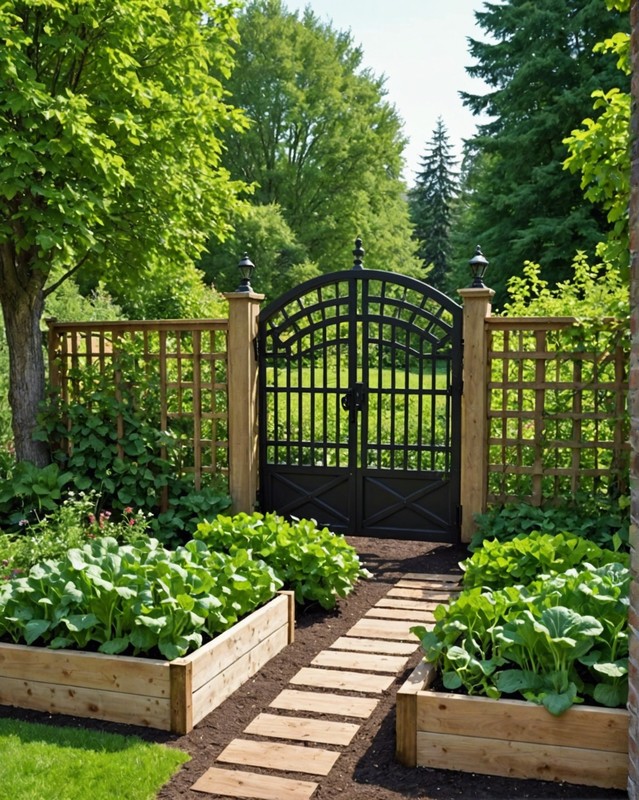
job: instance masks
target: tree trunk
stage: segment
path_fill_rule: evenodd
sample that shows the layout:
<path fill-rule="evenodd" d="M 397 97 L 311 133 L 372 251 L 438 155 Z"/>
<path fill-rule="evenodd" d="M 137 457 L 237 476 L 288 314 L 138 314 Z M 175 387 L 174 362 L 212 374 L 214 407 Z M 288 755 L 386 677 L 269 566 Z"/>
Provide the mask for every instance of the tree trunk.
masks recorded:
<path fill-rule="evenodd" d="M 0 297 L 9 352 L 9 402 L 12 412 L 12 427 L 17 461 L 30 461 L 39 466 L 45 466 L 50 462 L 49 449 L 46 443 L 32 440 L 39 406 L 45 397 L 45 372 L 41 332 L 39 326 L 44 304 L 43 289 L 46 278 L 44 274 L 32 272 L 26 285 L 18 279 L 18 273 L 9 248 L 4 245 L 0 265 Z"/>

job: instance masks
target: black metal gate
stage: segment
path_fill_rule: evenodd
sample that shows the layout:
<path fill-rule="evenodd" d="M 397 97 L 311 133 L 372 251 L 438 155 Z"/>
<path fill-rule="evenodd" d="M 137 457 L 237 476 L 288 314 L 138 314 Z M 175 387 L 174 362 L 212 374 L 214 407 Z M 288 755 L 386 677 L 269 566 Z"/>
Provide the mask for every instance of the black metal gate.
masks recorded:
<path fill-rule="evenodd" d="M 460 306 L 426 283 L 398 274 L 363 269 L 358 258 L 353 269 L 311 279 L 265 308 L 260 316 L 258 347 L 260 392 L 259 423 L 260 445 L 260 507 L 289 516 L 312 518 L 338 532 L 368 536 L 454 542 L 459 537 L 460 427 L 462 351 Z"/>

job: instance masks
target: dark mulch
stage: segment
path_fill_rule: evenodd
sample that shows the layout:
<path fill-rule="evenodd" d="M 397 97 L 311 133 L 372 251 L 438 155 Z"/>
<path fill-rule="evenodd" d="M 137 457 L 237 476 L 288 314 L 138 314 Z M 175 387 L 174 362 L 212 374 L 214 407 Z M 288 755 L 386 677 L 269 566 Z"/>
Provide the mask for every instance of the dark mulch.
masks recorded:
<path fill-rule="evenodd" d="M 301 667 L 308 666 L 315 655 L 348 630 L 406 572 L 450 572 L 466 554 L 463 548 L 431 544 L 358 538 L 350 540 L 374 577 L 360 584 L 355 592 L 332 613 L 312 607 L 298 614 L 296 640 L 189 733 L 181 737 L 147 729 L 19 710 L 0 705 L 0 716 L 9 716 L 49 723 L 98 728 L 120 733 L 134 733 L 147 740 L 163 742 L 187 751 L 192 758 L 159 794 L 160 800 L 203 800 L 208 796 L 189 788 L 214 762 L 217 756 L 233 738 L 238 737 L 258 713 L 268 709 L 269 704 Z M 394 701 L 396 692 L 419 660 L 417 652 L 404 671 L 385 694 L 373 715 L 365 721 L 349 747 L 345 749 L 330 774 L 321 779 L 312 800 L 396 800 L 400 798 L 418 798 L 422 800 L 451 800 L 455 798 L 495 800 L 519 798 L 569 798 L 573 800 L 609 800 L 626 797 L 624 792 L 548 782 L 515 780 L 456 772 L 452 763 L 450 771 L 403 767 L 394 761 L 395 733 Z M 290 777 L 317 781 L 313 776 L 291 773 Z"/>

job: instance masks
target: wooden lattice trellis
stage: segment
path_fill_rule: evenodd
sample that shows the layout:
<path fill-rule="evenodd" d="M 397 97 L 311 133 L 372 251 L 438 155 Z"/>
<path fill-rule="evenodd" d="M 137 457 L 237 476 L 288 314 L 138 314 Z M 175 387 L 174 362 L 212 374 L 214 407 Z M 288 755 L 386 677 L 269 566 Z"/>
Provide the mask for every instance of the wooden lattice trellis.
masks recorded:
<path fill-rule="evenodd" d="M 63 404 L 86 401 L 83 395 L 83 370 L 95 370 L 111 384 L 116 399 L 126 386 L 135 397 L 137 387 L 144 392 L 145 401 L 152 396 L 154 407 L 145 410 L 157 417 L 158 432 L 169 431 L 180 440 L 180 472 L 193 474 L 196 488 L 200 488 L 203 477 L 224 473 L 228 470 L 227 320 L 183 320 L 65 323 L 50 320 L 48 343 L 50 382 Z M 119 416 L 116 421 L 118 440 L 122 435 L 122 420 Z M 166 456 L 166 449 L 162 447 L 160 455 Z M 72 441 L 64 445 L 72 448 Z"/>
<path fill-rule="evenodd" d="M 488 362 L 488 460 L 487 501 L 492 504 L 526 500 L 537 505 L 548 499 L 573 497 L 580 493 L 623 491 L 627 488 L 628 452 L 628 421 L 626 411 L 627 377 L 627 357 L 618 325 L 602 325 L 598 332 L 587 331 L 570 318 L 510 318 L 488 317 L 486 323 Z"/>

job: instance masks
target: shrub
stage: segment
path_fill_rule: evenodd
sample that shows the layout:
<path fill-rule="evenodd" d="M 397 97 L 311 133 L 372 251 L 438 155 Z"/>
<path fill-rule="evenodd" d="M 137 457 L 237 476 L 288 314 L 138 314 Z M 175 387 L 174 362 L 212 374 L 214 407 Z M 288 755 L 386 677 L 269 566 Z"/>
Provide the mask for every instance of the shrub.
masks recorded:
<path fill-rule="evenodd" d="M 318 602 L 324 609 L 334 608 L 337 597 L 345 597 L 352 591 L 358 579 L 370 575 L 361 565 L 355 549 L 349 545 L 343 537 L 332 533 L 326 528 L 319 528 L 313 520 L 295 520 L 290 522 L 272 513 L 265 514 L 257 513 L 249 515 L 243 513 L 232 517 L 219 516 L 212 522 L 204 521 L 198 525 L 195 538 L 204 541 L 209 548 L 232 553 L 245 549 L 268 563 L 288 588 L 294 590 L 297 603 Z"/>

